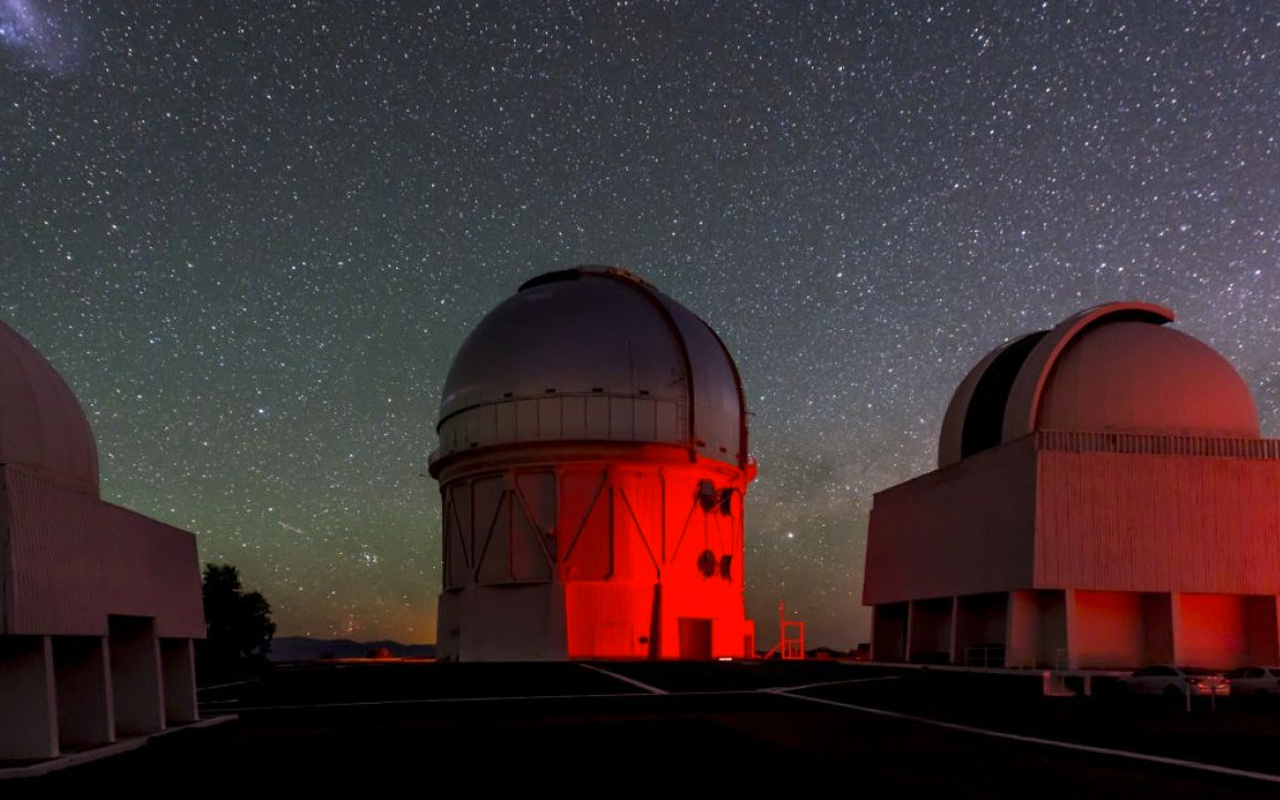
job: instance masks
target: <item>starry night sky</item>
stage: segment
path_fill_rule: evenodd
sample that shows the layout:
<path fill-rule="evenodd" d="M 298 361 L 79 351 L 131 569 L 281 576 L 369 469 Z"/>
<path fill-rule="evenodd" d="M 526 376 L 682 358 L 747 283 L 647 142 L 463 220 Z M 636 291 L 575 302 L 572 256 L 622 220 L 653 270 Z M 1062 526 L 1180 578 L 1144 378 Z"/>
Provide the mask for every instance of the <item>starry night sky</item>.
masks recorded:
<path fill-rule="evenodd" d="M 182 2 L 124 3 L 0 0 L 0 314 L 53 362 L 78 394 L 98 435 L 104 497 L 198 533 L 202 559 L 232 562 L 272 603 L 281 634 L 433 641 L 441 556 L 438 490 L 425 475 L 440 388 L 454 352 L 482 315 L 536 273 L 582 263 L 625 264 L 708 320 L 738 359 L 753 414 L 752 449 L 762 465 L 747 507 L 747 602 L 762 644 L 773 642 L 778 598 L 808 624 L 809 642 L 847 648 L 868 637 L 868 615 L 858 605 L 870 494 L 932 467 L 942 413 L 951 390 L 979 357 L 999 342 L 1106 299 L 1144 299 L 1173 307 L 1183 328 L 1225 352 L 1256 391 L 1265 435 L 1280 435 L 1280 264 L 1280 9 L 1272 2 L 1082 2 L 548 3 Z"/>

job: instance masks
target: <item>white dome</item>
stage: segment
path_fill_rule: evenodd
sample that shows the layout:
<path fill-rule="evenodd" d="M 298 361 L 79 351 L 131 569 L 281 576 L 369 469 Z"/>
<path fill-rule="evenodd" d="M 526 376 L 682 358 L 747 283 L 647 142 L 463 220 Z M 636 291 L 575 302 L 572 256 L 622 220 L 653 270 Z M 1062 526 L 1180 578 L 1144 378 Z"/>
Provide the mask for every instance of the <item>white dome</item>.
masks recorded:
<path fill-rule="evenodd" d="M 944 419 L 939 446 L 939 467 L 955 463 L 971 455 L 1039 430 L 1146 433 L 1195 436 L 1258 438 L 1260 434 L 1257 411 L 1249 389 L 1234 367 L 1220 354 L 1193 337 L 1166 326 L 1174 317 L 1168 309 L 1146 303 L 1110 303 L 1081 311 L 1049 330 L 1031 333 L 1011 341 L 987 354 L 969 373 L 954 394 Z"/>
<path fill-rule="evenodd" d="M 97 450 L 92 430 L 74 394 L 56 371 L 28 341 L 7 325 L 0 321 L 0 463 L 17 466 L 82 493 L 97 496 L 99 487 Z"/>
<path fill-rule="evenodd" d="M 1042 429 L 1077 431 L 1118 431 L 1203 436 L 1258 438 L 1260 433 L 1257 411 L 1247 385 L 1230 363 L 1206 344 L 1175 329 L 1138 322 L 1118 322 L 1095 327 L 1073 341 L 1059 358 L 1043 390 L 1037 424 Z"/>
<path fill-rule="evenodd" d="M 701 319 L 633 274 L 620 269 L 584 267 L 545 274 L 529 281 L 484 318 L 465 341 L 454 360 L 444 386 L 438 426 L 440 445 L 432 461 L 458 452 L 496 444 L 531 441 L 639 441 L 679 445 L 710 458 L 741 464 L 746 462 L 745 409 L 737 369 L 722 342 Z"/>

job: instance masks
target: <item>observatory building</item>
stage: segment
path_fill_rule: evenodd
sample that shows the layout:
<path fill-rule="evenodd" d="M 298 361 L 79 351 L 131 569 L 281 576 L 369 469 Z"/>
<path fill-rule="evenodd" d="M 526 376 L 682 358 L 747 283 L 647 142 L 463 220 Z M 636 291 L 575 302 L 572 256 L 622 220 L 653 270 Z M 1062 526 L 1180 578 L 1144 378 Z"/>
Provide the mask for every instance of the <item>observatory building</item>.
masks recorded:
<path fill-rule="evenodd" d="M 1166 308 L 1140 303 L 1114 303 L 1082 311 L 1051 330 L 1031 333 L 997 348 L 979 362 L 955 391 L 942 426 L 937 470 L 876 494 L 871 515 L 863 603 L 873 607 L 873 657 L 879 660 L 1073 668 L 1121 668 L 1169 662 L 1223 668 L 1246 663 L 1278 663 L 1277 600 L 1280 593 L 1280 441 L 1260 439 L 1257 413 L 1248 387 L 1226 359 L 1198 340 L 1167 325 L 1174 317 Z"/>
<path fill-rule="evenodd" d="M 197 719 L 192 639 L 205 636 L 195 536 L 99 499 L 98 460 L 93 433 L 73 393 L 49 363 L 19 334 L 0 322 L 0 761 L 50 758 Z"/>
<path fill-rule="evenodd" d="M 430 460 L 430 472 L 440 483 L 443 511 L 443 591 L 439 599 L 438 655 L 455 661 L 741 657 L 754 651 L 754 628 L 743 612 L 743 500 L 756 466 L 748 455 L 745 401 L 736 365 L 720 339 L 700 318 L 635 275 L 621 269 L 585 267 L 539 275 L 488 314 L 463 343 L 445 382 L 437 429 L 440 445 Z"/>

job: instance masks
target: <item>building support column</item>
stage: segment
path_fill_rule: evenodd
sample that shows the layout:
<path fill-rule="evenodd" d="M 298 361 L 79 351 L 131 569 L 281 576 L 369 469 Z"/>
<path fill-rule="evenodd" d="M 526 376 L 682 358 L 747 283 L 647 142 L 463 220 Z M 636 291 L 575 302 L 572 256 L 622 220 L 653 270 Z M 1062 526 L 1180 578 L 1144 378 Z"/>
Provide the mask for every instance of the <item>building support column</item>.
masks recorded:
<path fill-rule="evenodd" d="M 59 756 L 57 709 L 52 645 L 48 636 L 0 636 L 0 759 L 43 759 Z"/>
<path fill-rule="evenodd" d="M 1280 596 L 1276 596 L 1272 598 L 1273 604 L 1275 624 L 1273 627 L 1273 632 L 1275 635 L 1276 649 L 1274 653 L 1276 661 L 1272 663 L 1280 663 Z"/>
<path fill-rule="evenodd" d="M 1061 661 L 1055 652 L 1054 669 L 1079 669 L 1080 659 L 1080 626 L 1084 623 L 1077 608 L 1077 591 L 1067 588 L 1064 592 L 1065 612 L 1065 644 L 1066 654 L 1065 663 L 1058 663 Z"/>
<path fill-rule="evenodd" d="M 1017 668 L 1038 666 L 1039 621 L 1037 617 L 1037 607 L 1034 591 L 1027 590 L 1009 591 L 1007 602 L 1005 667 L 1010 668 Z"/>
<path fill-rule="evenodd" d="M 1170 628 L 1172 644 L 1172 663 L 1177 664 L 1184 664 L 1185 635 L 1183 630 L 1182 599 L 1181 593 L 1171 592 L 1169 596 L 1170 614 Z"/>
<path fill-rule="evenodd" d="M 960 619 L 960 600 L 959 596 L 953 596 L 951 602 L 951 624 L 949 644 L 949 654 L 948 663 L 952 665 L 958 664 L 958 634 Z"/>
<path fill-rule="evenodd" d="M 913 654 L 913 625 L 917 623 L 915 619 L 916 613 L 916 601 L 912 600 L 907 602 L 907 607 L 906 630 L 903 651 L 904 656 L 903 659 L 904 663 L 911 663 Z"/>
<path fill-rule="evenodd" d="M 880 660 L 877 651 L 880 649 L 877 644 L 877 629 L 881 624 L 880 619 L 881 615 L 879 606 L 872 606 L 871 609 L 869 649 L 870 660 L 874 662 Z"/>

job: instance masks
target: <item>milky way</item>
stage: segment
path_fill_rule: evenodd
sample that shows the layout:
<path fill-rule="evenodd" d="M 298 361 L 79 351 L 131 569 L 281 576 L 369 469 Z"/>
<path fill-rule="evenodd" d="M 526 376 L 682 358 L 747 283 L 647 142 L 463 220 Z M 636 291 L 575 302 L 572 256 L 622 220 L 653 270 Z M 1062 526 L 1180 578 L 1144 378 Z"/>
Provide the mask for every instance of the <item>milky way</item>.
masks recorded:
<path fill-rule="evenodd" d="M 281 2 L 123 4 L 0 0 L 0 315 L 47 354 L 79 395 L 99 438 L 104 497 L 197 532 L 203 560 L 231 561 L 271 601 L 282 633 L 432 641 L 440 579 L 439 496 L 425 473 L 439 391 L 452 355 L 479 318 L 533 274 L 579 263 L 625 264 L 711 322 L 737 357 L 748 393 L 759 476 L 748 502 L 747 607 L 770 644 L 778 598 L 809 625 L 810 642 L 847 647 L 867 637 L 867 616 L 858 603 L 871 493 L 930 468 L 948 393 L 981 354 L 1005 339 L 1106 299 L 1144 299 L 1173 307 L 1183 328 L 1225 352 L 1255 390 L 1266 435 L 1280 435 L 1278 264 L 1280 241 L 1280 17 L 1267 2 L 1044 3 L 772 3 L 468 4 Z M 34 51 L 13 10 L 26 9 L 50 43 Z"/>
<path fill-rule="evenodd" d="M 0 50 L 6 51 L 13 62 L 28 68 L 59 74 L 72 70 L 78 65 L 80 53 L 79 16 L 73 13 L 65 13 L 61 3 L 40 2 L 40 0 L 0 0 Z"/>

